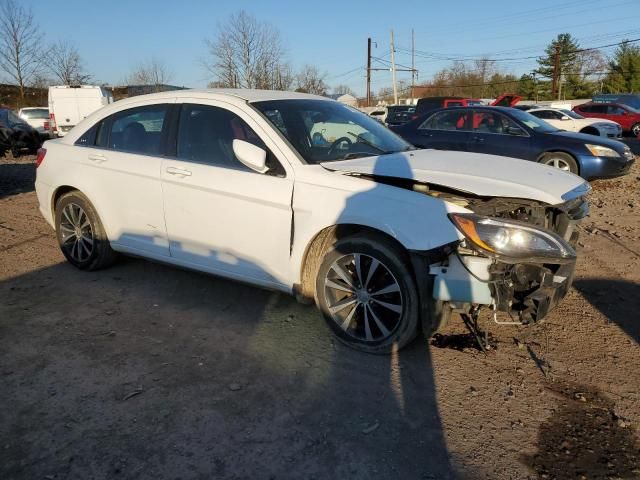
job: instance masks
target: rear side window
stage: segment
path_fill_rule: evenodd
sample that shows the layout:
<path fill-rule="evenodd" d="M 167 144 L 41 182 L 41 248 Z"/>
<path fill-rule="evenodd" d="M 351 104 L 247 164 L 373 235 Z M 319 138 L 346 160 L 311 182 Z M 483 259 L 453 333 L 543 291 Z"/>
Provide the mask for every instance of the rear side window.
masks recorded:
<path fill-rule="evenodd" d="M 108 148 L 119 151 L 151 155 L 158 155 L 161 151 L 162 136 L 168 109 L 168 105 L 152 105 L 130 109 L 120 112 L 111 117 L 109 132 Z M 102 140 L 105 132 L 99 131 L 98 136 Z"/>
<path fill-rule="evenodd" d="M 241 163 L 236 157 L 233 151 L 233 140 L 244 140 L 267 151 L 267 165 L 270 169 L 268 174 L 280 176 L 284 176 L 284 170 L 264 143 L 245 121 L 231 111 L 218 107 L 194 104 L 186 104 L 182 106 L 179 120 L 176 155 L 179 159 L 239 170 L 252 171 Z"/>
<path fill-rule="evenodd" d="M 469 131 L 469 128 L 467 124 L 468 112 L 467 110 L 456 110 L 449 111 L 443 111 L 435 114 L 425 121 L 418 129 L 426 129 L 450 131 Z"/>
<path fill-rule="evenodd" d="M 562 115 L 557 115 L 556 112 L 548 110 L 541 110 L 539 111 L 531 111 L 530 113 L 535 116 L 541 119 L 556 119 L 560 117 Z"/>
<path fill-rule="evenodd" d="M 624 108 L 614 105 L 609 105 L 607 109 L 607 113 L 610 115 L 624 115 L 626 111 L 625 110 Z"/>
<path fill-rule="evenodd" d="M 606 114 L 607 110 L 607 105 L 589 105 L 588 107 L 584 108 L 583 107 L 583 111 L 590 113 L 593 113 Z"/>

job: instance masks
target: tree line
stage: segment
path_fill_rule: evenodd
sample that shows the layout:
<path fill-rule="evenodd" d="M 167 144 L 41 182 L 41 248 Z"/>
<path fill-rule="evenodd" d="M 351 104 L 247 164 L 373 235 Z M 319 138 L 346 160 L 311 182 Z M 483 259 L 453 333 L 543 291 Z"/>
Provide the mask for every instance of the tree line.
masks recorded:
<path fill-rule="evenodd" d="M 517 93 L 527 100 L 551 100 L 559 97 L 564 99 L 589 98 L 597 93 L 605 93 L 640 92 L 640 47 L 627 40 L 620 43 L 608 59 L 599 49 L 583 49 L 575 38 L 569 33 L 562 33 L 549 43 L 544 52 L 537 60 L 538 66 L 531 72 L 518 77 L 500 67 L 496 61 L 488 58 L 471 61 L 455 61 L 448 67 L 436 73 L 432 80 L 422 85 L 432 96 L 458 95 L 479 98 L 494 98 L 505 92 Z M 388 90 L 384 89 L 378 95 L 384 97 L 388 96 Z"/>

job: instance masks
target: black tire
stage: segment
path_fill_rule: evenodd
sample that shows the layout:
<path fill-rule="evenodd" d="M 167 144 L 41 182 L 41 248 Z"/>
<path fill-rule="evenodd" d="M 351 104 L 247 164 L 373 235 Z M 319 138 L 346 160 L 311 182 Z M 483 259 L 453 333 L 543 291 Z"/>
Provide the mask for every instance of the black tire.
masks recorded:
<path fill-rule="evenodd" d="M 632 126 L 631 131 L 632 135 L 636 137 L 640 137 L 640 123 L 637 123 Z"/>
<path fill-rule="evenodd" d="M 406 257 L 393 243 L 382 237 L 365 235 L 356 235 L 339 240 L 325 253 L 316 278 L 315 300 L 327 323 L 339 340 L 351 347 L 368 353 L 385 354 L 405 346 L 416 337 L 419 323 L 419 298 L 412 272 Z M 342 273 L 353 274 L 353 292 L 343 292 L 341 299 L 333 294 L 341 291 L 329 286 L 338 283 L 343 287 L 348 284 L 336 276 L 336 265 L 343 267 Z M 347 306 L 338 311 L 335 310 L 339 303 L 352 300 L 355 305 L 352 310 Z M 357 276 L 356 267 L 356 258 L 360 258 L 361 274 Z M 398 289 L 385 293 L 375 293 L 390 289 L 389 286 Z M 384 304 L 399 308 L 399 312 L 384 306 Z M 379 262 L 370 274 L 374 261 Z M 357 278 L 365 279 L 357 285 Z"/>
<path fill-rule="evenodd" d="M 579 174 L 579 168 L 577 163 L 575 159 L 570 155 L 566 153 L 562 152 L 547 152 L 539 159 L 539 163 L 545 164 L 551 166 L 556 166 L 555 163 L 556 161 L 560 164 L 564 163 L 568 167 L 568 171 L 577 175 Z"/>
<path fill-rule="evenodd" d="M 79 269 L 92 271 L 108 267 L 115 262 L 117 254 L 112 249 L 96 210 L 84 194 L 78 191 L 72 191 L 61 196 L 56 203 L 55 210 L 55 223 L 57 238 L 62 252 L 70 263 Z M 74 238 L 78 239 L 78 228 L 83 239 L 74 242 Z M 84 238 L 91 238 L 92 244 Z M 74 229 L 76 233 L 71 233 Z"/>

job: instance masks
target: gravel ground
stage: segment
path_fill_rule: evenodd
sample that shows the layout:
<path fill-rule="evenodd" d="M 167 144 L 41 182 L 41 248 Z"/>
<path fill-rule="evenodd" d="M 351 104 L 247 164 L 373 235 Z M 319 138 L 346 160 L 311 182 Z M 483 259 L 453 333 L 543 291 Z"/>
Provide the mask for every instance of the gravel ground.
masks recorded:
<path fill-rule="evenodd" d="M 299 305 L 291 297 L 212 277 L 131 258 L 122 258 L 113 268 L 98 272 L 79 272 L 64 262 L 50 227 L 40 217 L 33 188 L 33 157 L 0 160 L 0 478 L 5 479 L 342 479 L 513 479 L 640 478 L 640 444 L 636 430 L 640 422 L 640 192 L 640 166 L 622 179 L 594 182 L 591 217 L 583 224 L 577 278 L 570 294 L 544 323 L 531 328 L 490 325 L 495 348 L 486 355 L 478 351 L 458 321 L 429 343 L 419 340 L 395 356 L 383 357 L 356 353 L 336 342 L 313 307 Z"/>

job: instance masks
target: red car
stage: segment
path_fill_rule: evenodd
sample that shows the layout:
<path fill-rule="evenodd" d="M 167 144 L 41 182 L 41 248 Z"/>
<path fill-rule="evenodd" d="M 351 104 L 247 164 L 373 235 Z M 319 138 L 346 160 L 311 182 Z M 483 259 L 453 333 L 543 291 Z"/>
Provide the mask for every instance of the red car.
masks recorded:
<path fill-rule="evenodd" d="M 624 132 L 631 132 L 633 136 L 640 137 L 640 112 L 627 105 L 615 103 L 595 103 L 591 102 L 576 106 L 572 110 L 585 117 L 596 118 L 600 118 L 614 121 L 621 125 Z"/>

